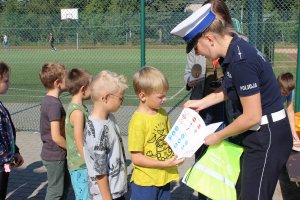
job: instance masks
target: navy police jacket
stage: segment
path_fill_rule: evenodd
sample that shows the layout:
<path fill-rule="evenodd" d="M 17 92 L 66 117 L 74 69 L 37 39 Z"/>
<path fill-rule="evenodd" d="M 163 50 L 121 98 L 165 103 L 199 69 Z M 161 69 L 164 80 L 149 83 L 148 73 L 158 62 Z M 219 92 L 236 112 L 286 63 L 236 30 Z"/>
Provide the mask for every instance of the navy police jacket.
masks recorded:
<path fill-rule="evenodd" d="M 277 111 L 283 109 L 283 105 L 281 101 L 281 95 L 277 81 L 271 65 L 261 52 L 259 51 L 237 35 L 234 35 L 221 66 L 224 74 L 222 85 L 229 99 L 231 99 L 233 104 L 235 118 L 239 116 L 243 112 L 239 97 L 249 96 L 259 93 L 261 94 L 262 115 L 269 114 Z"/>

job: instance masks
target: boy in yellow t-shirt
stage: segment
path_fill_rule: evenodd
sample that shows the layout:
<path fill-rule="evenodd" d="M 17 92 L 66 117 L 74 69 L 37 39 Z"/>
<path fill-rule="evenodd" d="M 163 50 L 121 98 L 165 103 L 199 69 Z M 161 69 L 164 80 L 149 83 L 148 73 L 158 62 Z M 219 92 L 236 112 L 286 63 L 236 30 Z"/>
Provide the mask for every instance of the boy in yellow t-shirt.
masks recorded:
<path fill-rule="evenodd" d="M 136 73 L 133 78 L 133 86 L 136 94 L 139 98 L 139 105 L 137 109 L 134 113 L 130 121 L 128 129 L 128 149 L 131 154 L 132 163 L 134 167 L 131 179 L 131 200 L 165 200 L 170 199 L 170 182 L 180 179 L 177 168 L 179 164 L 183 163 L 184 159 L 177 159 L 172 150 L 164 140 L 170 129 L 170 123 L 166 112 L 162 107 L 166 100 L 166 96 L 169 86 L 167 79 L 159 70 L 153 67 L 144 67 Z"/>

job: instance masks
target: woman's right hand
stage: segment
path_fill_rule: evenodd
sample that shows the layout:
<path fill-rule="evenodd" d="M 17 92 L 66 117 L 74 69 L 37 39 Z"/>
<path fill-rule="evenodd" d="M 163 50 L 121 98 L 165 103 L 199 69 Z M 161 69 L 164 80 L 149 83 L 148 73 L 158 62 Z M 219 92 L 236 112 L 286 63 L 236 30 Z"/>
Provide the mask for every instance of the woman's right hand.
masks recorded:
<path fill-rule="evenodd" d="M 300 148 L 300 141 L 299 140 L 297 141 L 298 140 L 293 140 L 293 146 L 297 148 Z"/>

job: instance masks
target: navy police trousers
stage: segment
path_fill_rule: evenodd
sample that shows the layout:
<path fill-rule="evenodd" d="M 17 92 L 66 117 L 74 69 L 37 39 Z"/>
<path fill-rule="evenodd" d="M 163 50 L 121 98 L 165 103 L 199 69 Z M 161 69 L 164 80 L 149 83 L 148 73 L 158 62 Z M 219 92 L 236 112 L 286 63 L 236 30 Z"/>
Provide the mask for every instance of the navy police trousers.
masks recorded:
<path fill-rule="evenodd" d="M 273 123 L 271 115 L 267 115 L 268 120 L 268 124 L 261 125 L 260 130 L 256 131 L 247 131 L 241 135 L 244 135 L 242 142 L 244 149 L 244 153 L 241 162 L 240 186 L 241 191 L 239 195 L 239 199 L 244 200 L 271 200 L 273 196 L 280 173 L 287 161 L 292 149 L 293 142 L 289 122 L 287 117 Z"/>

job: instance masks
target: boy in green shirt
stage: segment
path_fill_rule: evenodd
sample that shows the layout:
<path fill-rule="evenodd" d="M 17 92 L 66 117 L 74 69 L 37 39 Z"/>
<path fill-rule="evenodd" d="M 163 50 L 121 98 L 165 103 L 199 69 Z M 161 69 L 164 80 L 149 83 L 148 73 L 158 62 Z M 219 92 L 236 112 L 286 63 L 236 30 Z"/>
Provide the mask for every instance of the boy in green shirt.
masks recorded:
<path fill-rule="evenodd" d="M 83 105 L 83 101 L 89 99 L 91 95 L 90 88 L 90 84 L 92 80 L 92 77 L 86 70 L 74 68 L 68 72 L 66 80 L 66 85 L 69 92 L 72 96 L 72 98 L 67 110 L 66 118 L 65 123 L 65 127 L 67 150 L 67 158 L 68 168 L 70 173 L 73 189 L 77 200 L 89 200 L 88 185 L 88 177 L 87 170 L 84 159 L 83 150 L 83 133 L 85 125 L 85 122 L 88 116 L 88 112 L 87 108 Z"/>

